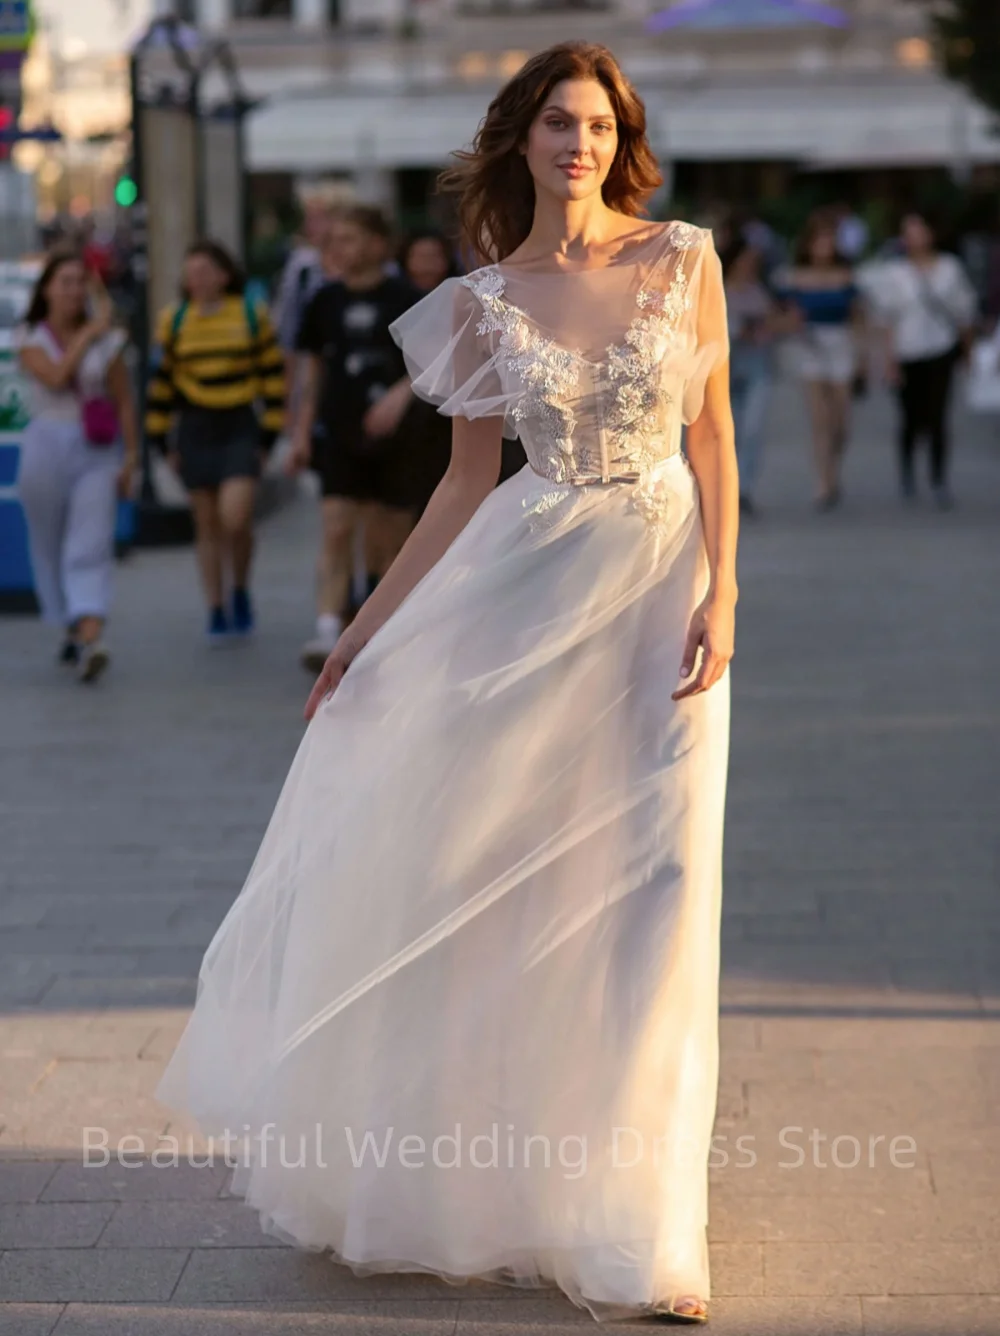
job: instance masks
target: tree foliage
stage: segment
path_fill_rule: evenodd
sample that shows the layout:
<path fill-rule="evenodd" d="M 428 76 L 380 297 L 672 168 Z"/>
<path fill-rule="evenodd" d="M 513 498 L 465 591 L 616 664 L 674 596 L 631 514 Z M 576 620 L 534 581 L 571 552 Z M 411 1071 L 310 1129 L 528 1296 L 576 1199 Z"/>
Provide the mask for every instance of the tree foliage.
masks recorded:
<path fill-rule="evenodd" d="M 933 7 L 931 17 L 932 27 L 942 67 L 949 78 L 965 85 L 978 100 L 1000 114 L 1000 0 L 940 0 Z"/>

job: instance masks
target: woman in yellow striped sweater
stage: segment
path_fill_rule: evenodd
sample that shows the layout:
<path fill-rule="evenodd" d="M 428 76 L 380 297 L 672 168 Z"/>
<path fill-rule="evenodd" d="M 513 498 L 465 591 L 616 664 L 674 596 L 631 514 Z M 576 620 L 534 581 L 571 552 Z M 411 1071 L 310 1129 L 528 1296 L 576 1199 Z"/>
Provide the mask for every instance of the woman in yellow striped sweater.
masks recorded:
<path fill-rule="evenodd" d="M 156 340 L 161 355 L 149 385 L 146 431 L 151 442 L 166 449 L 191 497 L 200 570 L 209 608 L 208 634 L 212 640 L 252 631 L 254 619 L 248 584 L 253 547 L 253 521 L 255 494 L 263 458 L 283 428 L 285 386 L 282 355 L 266 308 L 244 297 L 244 278 L 234 258 L 219 244 L 205 240 L 190 247 L 183 266 L 182 301 L 165 309 L 159 317 Z M 228 600 L 225 593 L 227 563 L 232 587 Z"/>

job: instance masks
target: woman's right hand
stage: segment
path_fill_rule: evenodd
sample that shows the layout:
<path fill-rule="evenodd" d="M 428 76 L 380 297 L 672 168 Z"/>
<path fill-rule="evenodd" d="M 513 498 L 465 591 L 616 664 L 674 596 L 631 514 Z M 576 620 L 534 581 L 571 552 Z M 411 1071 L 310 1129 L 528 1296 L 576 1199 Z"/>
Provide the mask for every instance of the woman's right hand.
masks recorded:
<path fill-rule="evenodd" d="M 112 303 L 106 292 L 97 297 L 94 304 L 94 311 L 86 326 L 87 331 L 91 339 L 95 340 L 102 337 L 110 331 L 114 315 L 114 309 Z"/>
<path fill-rule="evenodd" d="M 285 461 L 285 471 L 291 475 L 296 475 L 304 471 L 309 467 L 311 459 L 311 450 L 309 438 L 302 438 L 297 435 L 293 437 L 292 444 Z"/>
<path fill-rule="evenodd" d="M 343 678 L 350 664 L 367 641 L 355 631 L 355 623 L 344 631 L 328 657 L 310 694 L 304 712 L 307 721 L 311 721 L 323 700 L 332 696 Z"/>

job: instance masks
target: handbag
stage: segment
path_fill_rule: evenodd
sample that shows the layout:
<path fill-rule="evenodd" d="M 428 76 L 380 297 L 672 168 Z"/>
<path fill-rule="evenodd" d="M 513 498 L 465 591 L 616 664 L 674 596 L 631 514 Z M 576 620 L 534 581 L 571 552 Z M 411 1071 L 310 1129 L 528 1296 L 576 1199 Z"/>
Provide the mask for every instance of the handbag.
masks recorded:
<path fill-rule="evenodd" d="M 89 445 L 101 448 L 109 447 L 117 441 L 120 428 L 118 413 L 114 401 L 105 396 L 94 396 L 81 400 L 81 418 L 84 436 Z"/>
<path fill-rule="evenodd" d="M 102 448 L 110 447 L 118 440 L 120 429 L 117 407 L 114 401 L 105 395 L 95 395 L 84 397 L 80 389 L 78 376 L 74 375 L 70 387 L 79 399 L 82 431 L 86 442 L 93 447 Z M 45 327 L 52 342 L 60 352 L 64 351 L 63 346 L 47 321 Z"/>

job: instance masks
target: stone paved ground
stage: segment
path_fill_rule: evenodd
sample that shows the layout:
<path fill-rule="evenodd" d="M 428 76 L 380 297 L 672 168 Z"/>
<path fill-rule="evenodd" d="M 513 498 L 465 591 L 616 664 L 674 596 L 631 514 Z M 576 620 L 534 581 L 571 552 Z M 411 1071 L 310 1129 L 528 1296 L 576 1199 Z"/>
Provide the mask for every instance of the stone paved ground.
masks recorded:
<path fill-rule="evenodd" d="M 713 1328 L 723 1336 L 993 1336 L 1000 1331 L 1000 919 L 997 828 L 1000 426 L 962 422 L 953 514 L 901 510 L 893 489 L 887 403 L 868 405 L 848 465 L 846 510 L 821 518 L 808 511 L 809 474 L 798 401 L 786 390 L 776 410 L 760 520 L 744 528 L 727 853 L 719 1149 L 712 1190 Z M 293 653 L 308 625 L 314 510 L 305 502 L 270 520 L 262 536 L 259 589 L 263 627 L 255 645 L 213 654 L 202 645 L 189 553 L 137 554 L 121 572 L 113 677 L 86 693 L 50 666 L 50 636 L 30 621 L 0 623 L 3 710 L 0 956 L 0 1324 L 2 1336 L 443 1335 L 492 1336 L 590 1329 L 591 1321 L 558 1298 L 400 1277 L 367 1281 L 261 1238 L 254 1216 L 226 1193 L 222 1169 L 82 1168 L 82 1129 L 100 1125 L 114 1144 L 131 1133 L 148 1151 L 162 1134 L 185 1132 L 150 1095 L 191 1002 L 200 955 L 242 881 L 298 738 L 305 686 Z M 834 1136 L 861 1139 L 865 1158 L 859 1167 L 782 1167 L 815 1128 L 826 1165 Z M 913 1138 L 911 1168 L 889 1163 L 891 1138 Z M 839 1141 L 838 1160 L 851 1164 L 851 1142 Z"/>

